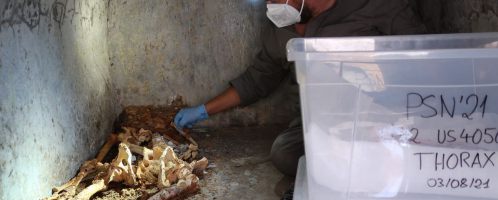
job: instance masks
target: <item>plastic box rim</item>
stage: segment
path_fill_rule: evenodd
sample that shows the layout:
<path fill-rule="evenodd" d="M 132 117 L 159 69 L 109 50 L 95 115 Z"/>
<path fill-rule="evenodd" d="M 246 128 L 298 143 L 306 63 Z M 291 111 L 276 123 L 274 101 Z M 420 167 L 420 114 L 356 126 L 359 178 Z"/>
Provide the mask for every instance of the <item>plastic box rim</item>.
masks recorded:
<path fill-rule="evenodd" d="M 498 53 L 498 32 L 489 32 L 485 33 L 468 33 L 446 34 L 413 35 L 393 36 L 380 36 L 344 37 L 322 38 L 295 38 L 290 40 L 287 44 L 287 55 L 289 61 L 359 61 L 400 60 L 422 59 L 471 58 L 494 58 Z"/>

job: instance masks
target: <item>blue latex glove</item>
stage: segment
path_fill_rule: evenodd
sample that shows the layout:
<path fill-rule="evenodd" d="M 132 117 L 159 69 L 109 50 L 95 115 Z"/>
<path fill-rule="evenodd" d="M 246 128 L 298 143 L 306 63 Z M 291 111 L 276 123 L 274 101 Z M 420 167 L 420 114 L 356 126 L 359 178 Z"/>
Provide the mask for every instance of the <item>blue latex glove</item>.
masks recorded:
<path fill-rule="evenodd" d="M 198 122 L 206 119 L 209 117 L 205 107 L 204 105 L 200 105 L 200 106 L 181 109 L 176 115 L 174 119 L 174 124 L 180 128 L 188 127 L 186 128 L 192 128 L 192 124 L 193 125 Z"/>

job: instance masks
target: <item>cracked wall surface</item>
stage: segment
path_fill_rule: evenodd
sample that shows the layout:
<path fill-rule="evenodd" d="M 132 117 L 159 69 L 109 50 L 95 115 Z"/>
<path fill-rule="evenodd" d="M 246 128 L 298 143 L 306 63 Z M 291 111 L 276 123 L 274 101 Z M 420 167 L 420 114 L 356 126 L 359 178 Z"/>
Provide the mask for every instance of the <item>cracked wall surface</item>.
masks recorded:
<path fill-rule="evenodd" d="M 251 64 L 254 57 L 260 48 L 260 29 L 262 24 L 266 22 L 266 6 L 265 1 L 252 0 L 211 0 L 207 1 L 191 0 L 174 0 L 170 1 L 154 0 L 147 1 L 111 0 L 109 8 L 109 42 L 113 79 L 121 105 L 157 105 L 166 104 L 176 95 L 183 96 L 187 103 L 191 105 L 197 105 L 205 102 L 229 86 L 228 82 L 239 75 Z M 289 84 L 285 84 L 280 90 L 270 97 L 248 107 L 235 109 L 212 118 L 206 124 L 219 126 L 232 125 L 251 125 L 281 123 L 287 123 L 296 115 L 296 110 L 292 110 L 292 102 L 288 100 L 291 95 L 290 89 L 286 88 Z"/>
<path fill-rule="evenodd" d="M 107 25 L 107 2 L 99 0 L 2 0 L 0 4 L 0 199 L 38 199 L 50 195 L 52 187 L 67 181 L 74 175 L 82 162 L 94 156 L 105 140 L 106 135 L 111 132 L 111 126 L 116 114 L 115 100 L 110 79 L 108 48 L 106 43 Z"/>

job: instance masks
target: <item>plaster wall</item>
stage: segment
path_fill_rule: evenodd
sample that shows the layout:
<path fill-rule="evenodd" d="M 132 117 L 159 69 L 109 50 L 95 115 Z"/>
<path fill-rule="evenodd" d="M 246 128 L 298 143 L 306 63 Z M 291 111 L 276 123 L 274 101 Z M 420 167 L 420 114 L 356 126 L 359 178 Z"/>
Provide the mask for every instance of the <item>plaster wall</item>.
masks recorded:
<path fill-rule="evenodd" d="M 62 184 L 74 176 L 82 162 L 94 156 L 110 131 L 117 112 L 112 86 L 107 43 L 107 2 L 99 0 L 43 0 L 0 0 L 0 199 L 38 199 L 50 195 L 52 187 Z"/>
<path fill-rule="evenodd" d="M 112 77 L 118 96 L 120 105 L 165 105 L 176 95 L 180 95 L 189 105 L 196 105 L 204 103 L 224 90 L 229 86 L 228 82 L 239 75 L 251 64 L 254 57 L 261 47 L 260 38 L 260 30 L 263 23 L 267 22 L 265 1 L 255 0 L 211 0 L 207 1 L 191 0 L 177 0 L 171 1 L 155 0 L 145 1 L 111 0 L 109 8 L 109 49 Z M 286 83 L 281 88 L 268 98 L 248 107 L 235 109 L 215 116 L 204 124 L 211 126 L 256 125 L 282 123 L 287 123 L 295 117 L 296 110 L 292 109 L 292 103 L 289 99 L 291 95 Z"/>

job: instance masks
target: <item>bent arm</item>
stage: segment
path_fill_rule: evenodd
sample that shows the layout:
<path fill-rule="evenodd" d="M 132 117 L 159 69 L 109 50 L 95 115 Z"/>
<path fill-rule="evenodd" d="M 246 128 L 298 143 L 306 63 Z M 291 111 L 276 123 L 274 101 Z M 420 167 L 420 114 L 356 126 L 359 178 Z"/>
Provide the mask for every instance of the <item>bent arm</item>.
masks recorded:
<path fill-rule="evenodd" d="M 210 115 L 212 115 L 226 110 L 239 105 L 241 101 L 238 93 L 234 87 L 230 85 L 230 87 L 220 94 L 206 103 L 205 105 L 207 113 Z"/>

